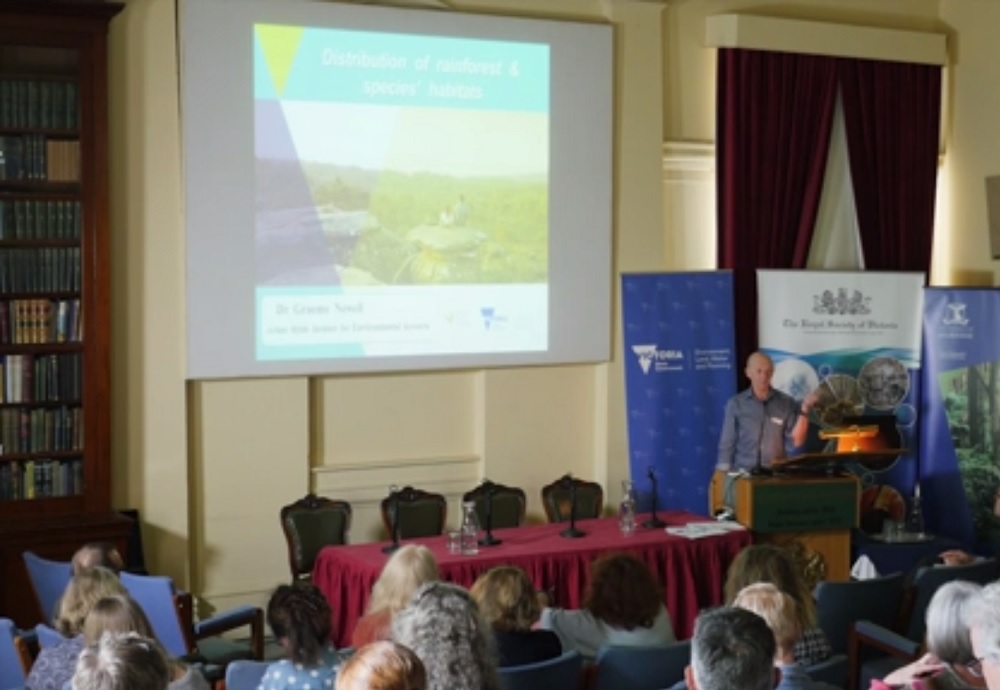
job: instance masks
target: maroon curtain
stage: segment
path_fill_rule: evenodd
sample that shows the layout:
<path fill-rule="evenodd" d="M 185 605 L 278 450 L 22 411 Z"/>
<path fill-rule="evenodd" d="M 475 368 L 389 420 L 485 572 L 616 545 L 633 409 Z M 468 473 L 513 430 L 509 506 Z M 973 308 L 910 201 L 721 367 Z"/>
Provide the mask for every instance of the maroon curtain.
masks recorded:
<path fill-rule="evenodd" d="M 836 94 L 836 59 L 826 57 L 736 49 L 718 50 L 717 111 L 717 162 L 718 266 L 734 271 L 737 355 L 741 363 L 757 346 L 757 313 L 756 268 L 805 268 L 822 188 Z"/>
<path fill-rule="evenodd" d="M 941 87 L 941 67 L 935 66 L 852 59 L 840 59 L 838 65 L 852 178 L 866 269 L 918 271 L 929 273 L 932 247 L 939 136 Z"/>

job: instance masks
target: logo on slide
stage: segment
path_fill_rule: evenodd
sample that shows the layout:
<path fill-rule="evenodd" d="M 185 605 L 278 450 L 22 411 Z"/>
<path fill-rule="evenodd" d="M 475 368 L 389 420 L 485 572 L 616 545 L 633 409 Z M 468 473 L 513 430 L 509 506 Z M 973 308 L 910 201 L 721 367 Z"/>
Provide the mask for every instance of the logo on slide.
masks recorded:
<path fill-rule="evenodd" d="M 942 321 L 944 325 L 953 326 L 965 326 L 969 324 L 969 320 L 966 314 L 967 304 L 959 302 L 945 304 L 947 311 Z"/>
<path fill-rule="evenodd" d="M 668 371 L 681 369 L 683 365 L 684 353 L 679 350 L 661 350 L 654 344 L 632 345 L 632 352 L 637 356 L 639 365 L 644 374 L 648 374 L 652 368 L 656 371 Z"/>

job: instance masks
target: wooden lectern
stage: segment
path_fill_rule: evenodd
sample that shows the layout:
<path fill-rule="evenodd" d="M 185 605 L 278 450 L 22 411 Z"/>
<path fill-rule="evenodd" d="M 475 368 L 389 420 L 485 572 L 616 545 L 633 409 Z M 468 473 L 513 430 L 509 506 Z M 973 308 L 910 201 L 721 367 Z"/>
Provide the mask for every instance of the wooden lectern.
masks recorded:
<path fill-rule="evenodd" d="M 762 476 L 732 476 L 720 469 L 713 474 L 710 495 L 710 510 L 712 515 L 729 506 L 734 510 L 736 520 L 752 531 L 756 542 L 788 543 L 799 542 L 809 551 L 819 554 L 825 562 L 826 579 L 831 581 L 846 580 L 850 578 L 851 530 L 858 525 L 860 481 L 854 475 L 824 476 L 801 474 Z"/>

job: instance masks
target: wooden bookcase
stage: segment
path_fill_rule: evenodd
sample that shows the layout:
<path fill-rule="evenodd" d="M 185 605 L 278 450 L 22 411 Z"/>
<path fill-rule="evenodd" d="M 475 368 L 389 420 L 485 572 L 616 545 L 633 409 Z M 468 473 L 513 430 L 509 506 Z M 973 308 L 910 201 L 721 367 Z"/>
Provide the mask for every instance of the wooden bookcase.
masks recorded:
<path fill-rule="evenodd" d="M 107 35 L 109 23 L 123 4 L 90 0 L 0 0 L 0 335 L 0 565 L 0 614 L 23 627 L 37 622 L 38 614 L 20 554 L 27 549 L 49 558 L 67 559 L 84 541 L 109 540 L 124 545 L 132 524 L 111 510 L 110 427 L 110 298 L 108 206 Z"/>

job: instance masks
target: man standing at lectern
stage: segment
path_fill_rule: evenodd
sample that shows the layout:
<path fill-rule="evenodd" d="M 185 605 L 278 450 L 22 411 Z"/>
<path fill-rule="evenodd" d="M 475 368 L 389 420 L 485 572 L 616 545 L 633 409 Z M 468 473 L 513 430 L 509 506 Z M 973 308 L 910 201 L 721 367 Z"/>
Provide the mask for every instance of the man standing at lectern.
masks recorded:
<path fill-rule="evenodd" d="M 787 447 L 800 447 L 805 441 L 809 426 L 808 415 L 817 400 L 815 393 L 809 393 L 800 405 L 791 396 L 770 387 L 775 368 L 770 357 L 759 351 L 748 356 L 745 372 L 751 385 L 728 400 L 725 410 L 725 416 L 718 449 L 717 470 L 759 470 L 769 468 L 773 459 L 785 458 Z"/>

